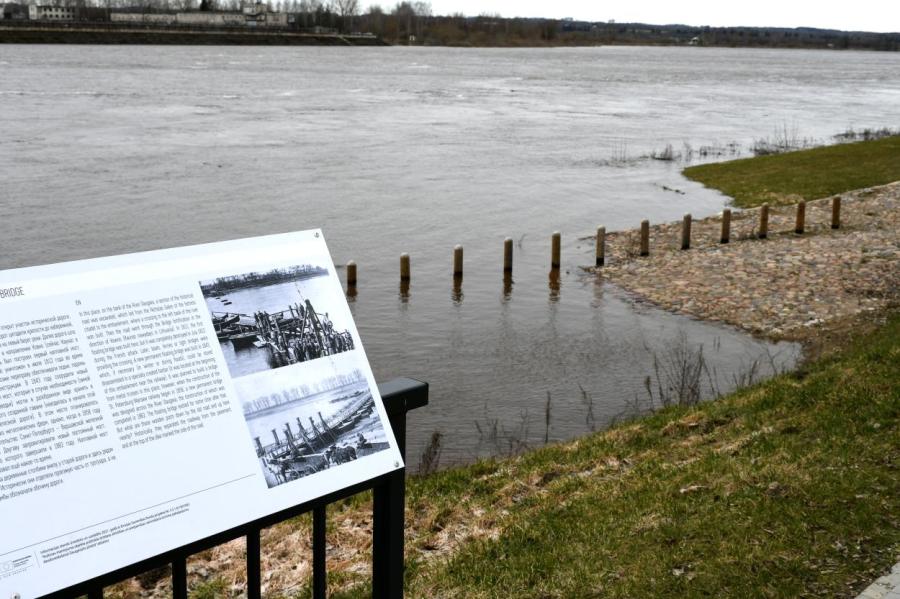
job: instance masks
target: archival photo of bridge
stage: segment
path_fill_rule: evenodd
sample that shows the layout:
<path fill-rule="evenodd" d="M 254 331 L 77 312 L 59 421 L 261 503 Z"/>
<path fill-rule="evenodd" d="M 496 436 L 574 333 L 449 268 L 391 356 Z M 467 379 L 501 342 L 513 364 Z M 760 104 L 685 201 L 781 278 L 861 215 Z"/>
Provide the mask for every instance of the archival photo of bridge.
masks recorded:
<path fill-rule="evenodd" d="M 343 465 L 389 448 L 389 440 L 375 404 L 375 399 L 363 372 L 364 363 L 348 356 L 337 368 L 324 371 L 317 379 L 310 380 L 311 368 L 304 368 L 302 374 L 287 377 L 287 372 L 247 377 L 235 382 L 244 418 L 247 424 L 266 483 L 271 488 L 325 470 Z"/>
<path fill-rule="evenodd" d="M 298 265 L 293 267 L 225 276 L 199 282 L 219 344 L 233 378 L 325 357 L 353 350 L 356 344 L 349 329 L 350 317 L 341 295 L 334 294 L 326 267 L 313 265 Z"/>

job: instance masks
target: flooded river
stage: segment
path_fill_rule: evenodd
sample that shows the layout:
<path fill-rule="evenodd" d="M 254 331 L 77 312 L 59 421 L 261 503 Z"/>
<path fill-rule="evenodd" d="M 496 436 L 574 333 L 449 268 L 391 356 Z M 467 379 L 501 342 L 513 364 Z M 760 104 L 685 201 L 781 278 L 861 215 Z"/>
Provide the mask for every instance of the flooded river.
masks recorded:
<path fill-rule="evenodd" d="M 359 262 L 359 293 L 351 305 L 366 350 L 379 381 L 404 374 L 431 382 L 431 406 L 410 416 L 410 460 L 413 466 L 433 431 L 444 433 L 442 465 L 572 436 L 600 427 L 648 397 L 647 376 L 656 385 L 654 360 L 702 347 L 707 367 L 703 393 L 730 388 L 744 371 L 789 367 L 799 354 L 796 346 L 763 344 L 733 330 L 633 304 L 621 291 L 583 275 L 580 267 L 592 264 L 592 241 L 578 241 L 601 224 L 612 230 L 637 226 L 641 219 L 675 220 L 688 211 L 698 218 L 720 211 L 727 199 L 680 177 L 681 164 L 640 158 L 664 149 L 748 147 L 753 139 L 788 130 L 792 136 L 825 139 L 848 128 L 896 126 L 900 87 L 895 54 L 884 53 L 686 48 L 500 49 L 13 46 L 0 47 L 0 220 L 3 224 L 2 268 L 322 227 L 336 263 Z M 563 272 L 558 290 L 548 285 L 550 233 L 563 232 Z M 516 239 L 515 283 L 507 294 L 502 286 L 502 239 Z M 465 277 L 460 295 L 452 293 L 450 251 L 457 242 L 465 246 Z M 397 262 L 402 251 L 412 255 L 412 282 L 408 296 L 400 294 Z"/>

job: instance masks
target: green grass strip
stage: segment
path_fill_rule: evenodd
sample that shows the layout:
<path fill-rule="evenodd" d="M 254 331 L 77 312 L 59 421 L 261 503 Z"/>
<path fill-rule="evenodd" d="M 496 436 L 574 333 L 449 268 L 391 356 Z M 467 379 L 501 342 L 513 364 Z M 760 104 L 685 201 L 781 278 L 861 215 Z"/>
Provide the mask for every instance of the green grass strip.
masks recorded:
<path fill-rule="evenodd" d="M 827 197 L 856 189 L 885 184 L 900 180 L 900 135 L 877 140 L 836 145 L 780 154 L 689 167 L 682 172 L 688 178 L 720 191 L 733 198 L 736 206 L 745 208 L 758 206 L 765 202 L 772 204 L 784 204 Z"/>
<path fill-rule="evenodd" d="M 783 375 L 755 387 L 695 407 L 673 408 L 571 443 L 549 446 L 512 459 L 482 462 L 410 481 L 407 513 L 416 532 L 407 549 L 409 597 L 816 597 L 853 596 L 900 559 L 900 316 L 895 316 L 879 331 L 839 355 L 809 365 L 804 372 Z M 458 535 L 463 539 L 456 548 L 440 554 L 442 544 Z"/>

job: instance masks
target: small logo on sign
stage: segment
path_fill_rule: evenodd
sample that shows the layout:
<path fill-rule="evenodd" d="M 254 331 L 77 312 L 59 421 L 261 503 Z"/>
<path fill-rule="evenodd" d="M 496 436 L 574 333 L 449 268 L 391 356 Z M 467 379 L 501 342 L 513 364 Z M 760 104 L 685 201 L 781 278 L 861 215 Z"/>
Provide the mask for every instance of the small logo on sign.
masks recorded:
<path fill-rule="evenodd" d="M 16 559 L 2 562 L 0 562 L 0 578 L 5 578 L 13 576 L 33 566 L 32 556 L 28 555 Z M 13 599 L 19 596 L 17 592 L 12 595 Z"/>

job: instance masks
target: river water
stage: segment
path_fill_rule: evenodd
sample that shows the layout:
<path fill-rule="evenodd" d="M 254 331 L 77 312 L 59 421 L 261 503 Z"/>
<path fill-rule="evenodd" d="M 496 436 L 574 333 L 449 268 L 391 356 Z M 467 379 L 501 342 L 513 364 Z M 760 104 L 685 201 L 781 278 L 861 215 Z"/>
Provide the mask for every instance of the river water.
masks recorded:
<path fill-rule="evenodd" d="M 354 258 L 360 267 L 359 295 L 350 304 L 377 378 L 408 375 L 431 383 L 431 405 L 410 416 L 410 460 L 414 467 L 432 432 L 444 433 L 442 465 L 576 435 L 602 426 L 647 395 L 646 377 L 654 374 L 652 353 L 671 355 L 673 346 L 702 347 L 709 369 L 707 386 L 725 390 L 757 361 L 766 369 L 790 366 L 799 354 L 797 346 L 764 344 L 731 329 L 632 304 L 622 292 L 582 274 L 580 266 L 592 264 L 592 242 L 578 240 L 602 224 L 610 230 L 637 226 L 641 219 L 674 220 L 689 211 L 697 218 L 719 211 L 728 199 L 682 178 L 679 163 L 637 159 L 665 147 L 748 145 L 752 139 L 787 131 L 792 135 L 825 139 L 848 128 L 896 126 L 900 99 L 900 65 L 894 53 L 684 48 L 502 49 L 18 46 L 0 46 L 0 220 L 3 224 L 2 268 L 322 227 L 337 265 Z M 563 272 L 558 290 L 548 286 L 549 236 L 555 229 L 563 232 Z M 502 239 L 516 239 L 515 283 L 508 295 L 501 286 Z M 466 269 L 461 295 L 451 291 L 451 248 L 458 243 L 465 245 Z M 412 255 L 412 283 L 407 297 L 398 289 L 398 256 L 405 251 Z"/>

